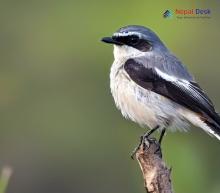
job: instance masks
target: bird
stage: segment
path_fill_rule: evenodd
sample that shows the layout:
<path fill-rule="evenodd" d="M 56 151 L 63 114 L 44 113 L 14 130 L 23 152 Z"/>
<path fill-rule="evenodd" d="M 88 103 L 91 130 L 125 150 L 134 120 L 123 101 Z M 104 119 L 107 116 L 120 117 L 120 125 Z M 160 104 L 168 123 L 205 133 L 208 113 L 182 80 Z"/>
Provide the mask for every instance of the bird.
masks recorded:
<path fill-rule="evenodd" d="M 110 74 L 110 89 L 116 106 L 121 112 L 124 117 L 138 124 L 142 127 L 150 129 L 141 137 L 148 137 L 157 130 L 160 132 L 159 144 L 161 142 L 167 130 L 175 131 L 177 130 L 186 131 L 193 125 L 202 129 L 211 136 L 213 136 L 220 140 L 220 117 L 216 111 L 212 102 L 187 69 L 185 65 L 172 53 L 160 39 L 157 34 L 147 27 L 136 25 L 128 25 L 117 30 L 112 36 L 101 38 L 103 42 L 114 45 L 114 61 L 111 67 Z"/>

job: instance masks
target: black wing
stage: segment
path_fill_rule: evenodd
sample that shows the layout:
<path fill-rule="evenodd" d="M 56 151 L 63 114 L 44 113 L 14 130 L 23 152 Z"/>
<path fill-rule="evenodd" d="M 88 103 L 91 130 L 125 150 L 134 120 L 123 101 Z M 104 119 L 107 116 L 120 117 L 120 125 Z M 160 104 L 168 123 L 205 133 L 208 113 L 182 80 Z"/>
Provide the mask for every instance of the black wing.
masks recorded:
<path fill-rule="evenodd" d="M 207 123 L 212 124 L 212 127 L 218 127 L 216 132 L 219 133 L 220 131 L 220 117 L 215 111 L 214 107 L 211 101 L 208 97 L 199 86 L 196 82 L 189 81 L 182 79 L 178 79 L 177 77 L 169 75 L 161 71 L 157 68 L 152 68 L 154 67 L 148 68 L 142 64 L 133 59 L 130 59 L 125 62 L 124 68 L 132 80 L 145 89 L 150 90 L 156 93 L 166 97 L 179 104 L 201 115 Z"/>

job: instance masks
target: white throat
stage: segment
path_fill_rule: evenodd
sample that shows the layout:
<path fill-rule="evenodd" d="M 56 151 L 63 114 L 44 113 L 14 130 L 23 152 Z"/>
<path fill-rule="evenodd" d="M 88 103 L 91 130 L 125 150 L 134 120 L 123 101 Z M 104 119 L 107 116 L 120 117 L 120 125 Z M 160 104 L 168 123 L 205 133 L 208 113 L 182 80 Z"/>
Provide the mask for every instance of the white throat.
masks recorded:
<path fill-rule="evenodd" d="M 145 52 L 139 51 L 139 50 L 129 46 L 125 45 L 122 46 L 114 45 L 114 56 L 115 60 L 122 60 L 126 59 L 133 58 L 146 55 L 150 53 L 151 52 Z"/>

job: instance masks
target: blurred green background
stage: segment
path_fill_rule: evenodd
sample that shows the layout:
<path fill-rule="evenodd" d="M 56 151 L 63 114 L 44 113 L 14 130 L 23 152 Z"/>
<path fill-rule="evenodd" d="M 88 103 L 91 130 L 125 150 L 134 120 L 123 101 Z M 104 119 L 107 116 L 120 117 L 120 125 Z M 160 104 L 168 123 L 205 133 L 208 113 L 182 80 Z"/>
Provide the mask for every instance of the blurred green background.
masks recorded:
<path fill-rule="evenodd" d="M 109 69 L 113 60 L 112 46 L 108 46 L 100 42 L 101 37 L 111 35 L 117 28 L 130 24 L 137 24 L 147 26 L 153 29 L 173 52 L 186 64 L 220 111 L 220 93 L 219 80 L 220 64 L 219 60 L 220 40 L 220 1 L 165 1 L 161 0 L 125 1 L 102 1 L 32 0 L 28 1 L 2 0 L 0 4 L 0 128 L 0 168 L 8 165 L 13 168 L 13 174 L 9 182 L 6 193 L 82 193 L 86 192 L 95 193 L 109 193 L 116 192 L 125 193 L 144 192 L 142 176 L 136 161 L 130 159 L 130 153 L 137 144 L 139 136 L 146 131 L 135 124 L 124 119 L 115 107 L 109 88 Z M 209 136 L 197 128 L 193 128 L 189 133 L 169 133 L 164 140 L 163 149 L 164 157 L 168 165 L 173 167 L 172 176 L 175 193 L 199 193 L 203 192 L 220 193 L 220 145 L 218 140 Z M 174 17 L 169 19 L 164 19 L 161 14 L 167 9 L 181 9 L 208 8 L 212 11 L 211 19 L 178 19 Z"/>

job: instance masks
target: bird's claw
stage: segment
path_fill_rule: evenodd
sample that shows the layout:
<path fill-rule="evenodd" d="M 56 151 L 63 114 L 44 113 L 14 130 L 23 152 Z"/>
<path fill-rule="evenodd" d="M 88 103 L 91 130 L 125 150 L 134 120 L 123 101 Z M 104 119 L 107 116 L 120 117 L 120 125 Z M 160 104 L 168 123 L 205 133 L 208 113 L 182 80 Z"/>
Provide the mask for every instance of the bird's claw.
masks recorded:
<path fill-rule="evenodd" d="M 143 150 L 147 150 L 145 149 L 149 147 L 149 136 L 151 135 L 147 134 L 145 134 L 141 136 L 140 139 L 140 143 L 138 145 L 133 151 L 131 155 L 131 157 L 134 161 L 134 158 L 138 150 L 140 149 L 141 145 L 143 145 Z"/>
<path fill-rule="evenodd" d="M 132 151 L 131 155 L 131 159 L 135 160 L 134 159 L 134 158 L 137 152 L 140 148 L 140 147 L 143 142 L 144 135 L 143 135 L 141 136 L 140 137 L 140 141 L 137 147 L 134 147 L 136 148 Z"/>

